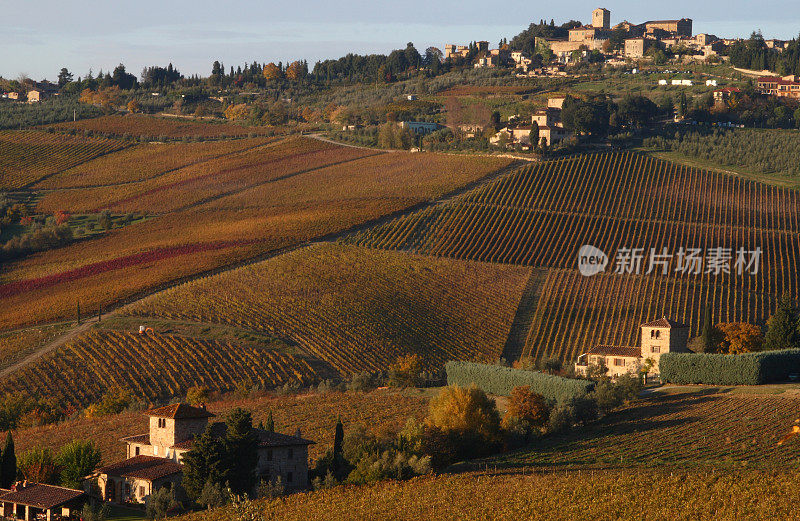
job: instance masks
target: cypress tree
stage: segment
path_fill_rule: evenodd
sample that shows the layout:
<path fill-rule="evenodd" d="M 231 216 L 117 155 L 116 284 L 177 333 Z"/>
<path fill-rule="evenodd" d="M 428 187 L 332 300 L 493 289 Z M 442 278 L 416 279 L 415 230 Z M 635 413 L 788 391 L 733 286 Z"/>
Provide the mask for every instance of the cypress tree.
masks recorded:
<path fill-rule="evenodd" d="M 784 295 L 781 299 L 775 312 L 770 318 L 767 323 L 767 331 L 764 338 L 764 345 L 766 350 L 773 350 L 797 347 L 798 333 L 798 328 L 797 311 L 788 295 Z"/>
<path fill-rule="evenodd" d="M 715 351 L 714 340 L 712 317 L 710 303 L 705 306 L 703 325 L 701 333 L 703 352 L 707 353 L 711 353 Z"/>
<path fill-rule="evenodd" d="M 0 462 L 0 487 L 8 489 L 13 484 L 16 479 L 17 471 L 17 462 L 16 458 L 13 438 L 11 432 L 9 431 L 6 437 L 5 445 L 2 452 L 2 459 Z"/>
<path fill-rule="evenodd" d="M 344 431 L 342 422 L 339 416 L 335 429 L 335 434 L 333 452 L 334 464 L 337 465 L 344 460 L 343 452 L 343 445 Z"/>
<path fill-rule="evenodd" d="M 272 411 L 270 410 L 268 414 L 265 430 L 269 432 L 275 432 L 275 426 Z"/>

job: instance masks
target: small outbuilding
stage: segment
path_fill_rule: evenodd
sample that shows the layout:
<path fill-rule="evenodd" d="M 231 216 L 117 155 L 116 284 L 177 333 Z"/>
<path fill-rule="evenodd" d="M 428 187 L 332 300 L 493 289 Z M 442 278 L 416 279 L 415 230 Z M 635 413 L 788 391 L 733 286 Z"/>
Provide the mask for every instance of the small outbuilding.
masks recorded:
<path fill-rule="evenodd" d="M 81 510 L 88 500 L 88 496 L 84 491 L 51 485 L 23 481 L 15 483 L 10 490 L 0 489 L 0 518 L 16 519 L 31 521 L 39 519 L 51 521 L 72 517 Z"/>

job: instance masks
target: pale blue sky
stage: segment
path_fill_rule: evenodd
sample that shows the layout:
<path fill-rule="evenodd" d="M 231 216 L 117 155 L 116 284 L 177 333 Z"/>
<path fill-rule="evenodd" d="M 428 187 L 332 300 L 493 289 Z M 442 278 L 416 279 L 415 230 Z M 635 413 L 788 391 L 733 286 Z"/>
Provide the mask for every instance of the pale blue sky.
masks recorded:
<path fill-rule="evenodd" d="M 767 37 L 791 38 L 800 33 L 800 11 L 797 0 L 725 1 L 679 0 L 652 2 L 625 0 L 608 3 L 567 0 L 556 2 L 531 1 L 498 3 L 473 0 L 450 2 L 411 0 L 392 2 L 380 0 L 309 0 L 289 2 L 242 0 L 124 0 L 0 0 L 0 33 L 5 36 L 0 55 L 0 75 L 13 78 L 23 72 L 35 79 L 54 78 L 63 65 L 79 76 L 90 70 L 107 70 L 122 62 L 137 76 L 144 65 L 165 65 L 171 62 L 185 74 L 208 74 L 214 59 L 223 61 L 226 67 L 254 61 L 287 61 L 305 57 L 311 64 L 318 59 L 336 58 L 348 52 L 383 53 L 412 41 L 419 48 L 486 39 L 494 45 L 503 37 L 511 38 L 533 21 L 553 18 L 558 24 L 573 18 L 589 23 L 591 10 L 599 5 L 611 9 L 612 22 L 688 17 L 694 19 L 694 31 L 727 36 L 747 36 L 754 29 L 761 29 Z"/>

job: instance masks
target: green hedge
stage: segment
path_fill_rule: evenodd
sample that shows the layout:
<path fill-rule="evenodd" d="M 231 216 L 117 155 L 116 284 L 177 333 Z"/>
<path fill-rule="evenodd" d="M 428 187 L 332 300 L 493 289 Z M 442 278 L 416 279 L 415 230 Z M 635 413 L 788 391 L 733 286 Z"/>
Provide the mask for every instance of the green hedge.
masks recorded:
<path fill-rule="evenodd" d="M 592 390 L 594 386 L 594 382 L 583 380 L 565 378 L 539 372 L 514 369 L 502 366 L 464 362 L 450 361 L 445 364 L 448 385 L 469 386 L 473 383 L 486 392 L 498 395 L 509 395 L 513 388 L 519 386 L 530 386 L 531 390 L 543 396 L 547 399 L 559 402 L 572 397 L 584 395 Z"/>
<path fill-rule="evenodd" d="M 659 363 L 661 381 L 682 384 L 743 385 L 757 385 L 770 382 L 786 380 L 791 373 L 800 373 L 800 348 L 791 350 L 769 351 L 734 355 L 718 354 L 665 353 L 661 357 Z"/>

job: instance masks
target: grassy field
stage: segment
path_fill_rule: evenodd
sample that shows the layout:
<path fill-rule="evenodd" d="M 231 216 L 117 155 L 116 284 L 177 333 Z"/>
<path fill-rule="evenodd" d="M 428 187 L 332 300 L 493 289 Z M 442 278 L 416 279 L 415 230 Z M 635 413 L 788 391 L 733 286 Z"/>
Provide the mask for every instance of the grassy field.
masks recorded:
<path fill-rule="evenodd" d="M 422 418 L 427 411 L 428 398 L 424 393 L 416 391 L 376 390 L 368 393 L 350 392 L 312 393 L 236 398 L 231 396 L 210 401 L 207 405 L 208 409 L 217 416 L 216 420 L 221 421 L 226 413 L 237 406 L 250 410 L 256 423 L 266 420 L 270 410 L 273 415 L 277 432 L 292 434 L 299 428 L 303 436 L 316 442 L 309 450 L 310 458 L 316 459 L 332 446 L 336 422 L 340 416 L 347 431 L 363 426 L 369 432 L 378 433 L 401 429 L 409 417 Z M 22 429 L 14 432 L 17 454 L 36 446 L 44 446 L 57 450 L 74 439 L 92 440 L 101 452 L 105 464 L 125 459 L 125 445 L 118 440 L 123 437 L 147 432 L 148 421 L 141 411 L 128 411 L 121 414 L 97 418 L 76 417 L 57 424 Z"/>
<path fill-rule="evenodd" d="M 423 257 L 394 252 L 382 252 L 343 245 L 319 244 L 251 266 L 187 284 L 149 298 L 123 311 L 146 322 L 151 318 L 223 324 L 288 338 L 343 373 L 384 370 L 401 355 L 417 352 L 430 367 L 437 368 L 449 359 L 494 360 L 499 358 L 530 270 L 522 268 Z"/>
<path fill-rule="evenodd" d="M 353 227 L 440 196 L 486 176 L 510 163 L 505 159 L 402 153 L 373 155 L 377 152 L 342 147 L 304 138 L 293 138 L 272 143 L 248 140 L 204 143 L 208 150 L 193 143 L 157 146 L 179 148 L 185 156 L 168 159 L 158 153 L 141 161 L 140 170 L 124 168 L 140 149 L 121 152 L 116 164 L 112 153 L 99 164 L 105 173 L 86 175 L 94 169 L 89 164 L 79 167 L 53 177 L 54 186 L 64 187 L 43 192 L 31 191 L 41 212 L 109 209 L 116 214 L 128 212 L 147 213 L 148 219 L 83 241 L 7 263 L 0 272 L 0 330 L 75 316 L 78 303 L 88 314 L 182 278 L 238 262 Z M 123 177 L 114 182 L 112 172 L 124 172 Z M 192 164 L 181 168 L 174 165 L 188 161 Z M 95 187 L 95 181 L 109 184 Z"/>
<path fill-rule="evenodd" d="M 665 314 L 690 325 L 693 335 L 698 333 L 705 303 L 711 304 L 714 321 L 765 322 L 782 294 L 800 295 L 797 274 L 800 269 L 798 230 L 800 211 L 798 192 L 729 175 L 676 164 L 635 153 L 598 153 L 536 164 L 486 184 L 445 204 L 427 208 L 344 238 L 343 242 L 370 247 L 494 263 L 530 266 L 547 271 L 536 291 L 539 296 L 522 352 L 539 358 L 554 355 L 570 362 L 590 344 L 637 344 L 638 324 Z M 732 249 L 727 272 L 710 273 L 705 263 L 698 274 L 680 272 L 678 262 L 680 248 L 699 248 L 704 256 L 717 247 Z M 589 243 L 609 255 L 606 273 L 589 278 L 581 276 L 576 269 L 578 250 Z M 639 274 L 618 273 L 617 253 L 624 248 L 642 248 Z M 738 249 L 763 251 L 757 273 L 735 267 Z M 665 247 L 669 255 L 666 274 L 658 263 L 648 276 L 651 249 L 660 254 Z"/>
<path fill-rule="evenodd" d="M 795 469 L 772 472 L 747 470 L 736 472 L 681 471 L 671 472 L 653 470 L 639 471 L 617 470 L 597 472 L 559 472 L 501 475 L 474 473 L 416 478 L 407 482 L 383 482 L 372 486 L 342 487 L 295 495 L 269 502 L 259 502 L 265 519 L 309 521 L 318 520 L 382 520 L 386 519 L 419 520 L 561 520 L 594 519 L 599 520 L 646 519 L 663 521 L 713 519 L 722 521 L 792 519 L 797 516 L 800 497 L 800 474 Z M 218 521 L 230 519 L 230 513 L 226 508 L 184 516 L 187 521 Z"/>

